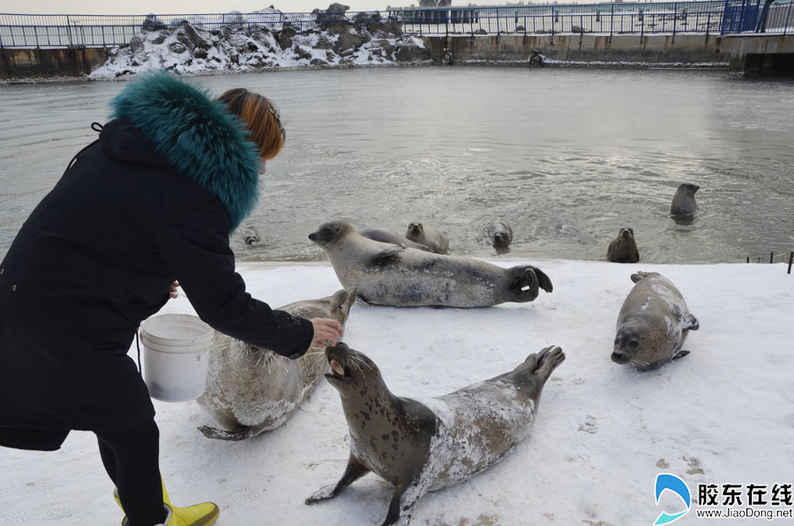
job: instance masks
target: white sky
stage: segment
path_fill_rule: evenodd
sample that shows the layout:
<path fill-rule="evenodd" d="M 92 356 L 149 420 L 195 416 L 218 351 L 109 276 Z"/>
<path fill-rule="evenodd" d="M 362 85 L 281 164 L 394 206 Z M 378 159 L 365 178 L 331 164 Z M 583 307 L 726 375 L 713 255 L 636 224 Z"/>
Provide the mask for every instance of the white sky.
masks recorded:
<path fill-rule="evenodd" d="M 120 14 L 173 13 L 183 14 L 194 13 L 211 13 L 235 11 L 246 12 L 257 10 L 272 5 L 285 12 L 309 12 L 316 8 L 326 9 L 333 0 L 222 0 L 137 0 L 133 2 L 116 2 L 103 0 L 0 0 L 0 12 L 7 13 L 64 14 L 68 13 L 81 14 Z M 340 3 L 350 6 L 351 10 L 376 10 L 385 9 L 387 5 L 400 6 L 418 5 L 418 0 L 348 0 Z M 453 6 L 458 5 L 463 6 L 473 2 L 482 5 L 503 5 L 508 3 L 504 0 L 470 0 L 454 2 Z"/>

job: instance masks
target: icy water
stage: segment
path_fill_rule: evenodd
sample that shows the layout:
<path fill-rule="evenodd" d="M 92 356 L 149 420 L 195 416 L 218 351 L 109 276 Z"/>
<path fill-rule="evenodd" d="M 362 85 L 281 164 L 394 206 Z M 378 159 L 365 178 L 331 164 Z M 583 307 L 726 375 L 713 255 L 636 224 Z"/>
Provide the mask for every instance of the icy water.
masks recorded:
<path fill-rule="evenodd" d="M 240 260 L 313 260 L 325 257 L 305 236 L 331 218 L 345 218 L 359 227 L 378 227 L 403 232 L 410 221 L 420 221 L 447 231 L 454 254 L 495 255 L 481 233 L 492 219 L 511 223 L 515 237 L 509 257 L 603 259 L 609 242 L 623 225 L 633 227 L 643 262 L 735 262 L 775 254 L 779 261 L 794 245 L 794 82 L 744 82 L 724 73 L 496 68 L 463 67 L 301 71 L 192 78 L 193 82 L 217 93 L 240 86 L 263 93 L 278 103 L 288 132 L 284 153 L 268 164 L 259 207 L 233 237 L 234 248 Z M 95 137 L 89 123 L 106 120 L 108 101 L 126 85 L 121 82 L 82 82 L 57 84 L 0 86 L 0 255 L 4 254 L 25 217 L 55 183 L 73 154 Z M 699 213 L 691 225 L 677 225 L 668 216 L 671 198 L 680 182 L 699 183 Z M 246 247 L 240 235 L 251 225 L 259 232 L 261 243 Z"/>

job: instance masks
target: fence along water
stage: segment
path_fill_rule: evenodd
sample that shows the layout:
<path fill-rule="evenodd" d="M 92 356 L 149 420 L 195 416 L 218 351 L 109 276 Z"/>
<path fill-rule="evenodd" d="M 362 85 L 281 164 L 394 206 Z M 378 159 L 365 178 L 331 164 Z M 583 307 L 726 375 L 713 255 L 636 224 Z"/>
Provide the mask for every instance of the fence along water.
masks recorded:
<path fill-rule="evenodd" d="M 557 5 L 526 5 L 499 7 L 409 8 L 393 8 L 382 11 L 331 13 L 324 11 L 309 13 L 283 13 L 275 11 L 251 13 L 146 15 L 44 15 L 0 14 L 0 47 L 22 48 L 101 47 L 127 45 L 134 34 L 144 28 L 173 27 L 186 21 L 194 25 L 216 30 L 229 25 L 265 26 L 278 31 L 286 24 L 300 30 L 309 29 L 319 22 L 346 21 L 353 23 L 374 20 L 400 23 L 404 33 L 418 35 L 535 34 L 580 33 L 607 34 L 640 34 L 714 33 L 725 34 L 763 31 L 768 34 L 786 34 L 794 32 L 794 0 L 777 0 L 768 4 L 759 0 L 699 0 L 683 2 L 609 3 Z"/>

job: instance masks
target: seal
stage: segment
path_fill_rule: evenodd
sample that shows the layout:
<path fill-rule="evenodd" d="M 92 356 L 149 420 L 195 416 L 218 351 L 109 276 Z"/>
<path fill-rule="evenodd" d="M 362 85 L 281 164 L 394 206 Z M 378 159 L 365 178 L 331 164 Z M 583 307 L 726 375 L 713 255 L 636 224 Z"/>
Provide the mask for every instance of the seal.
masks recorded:
<path fill-rule="evenodd" d="M 699 186 L 694 184 L 684 183 L 679 186 L 673 198 L 671 205 L 670 214 L 673 216 L 690 216 L 694 215 L 697 208 L 697 204 L 695 198 L 695 193 L 699 190 Z"/>
<path fill-rule="evenodd" d="M 296 360 L 289 359 L 264 348 L 253 346 L 217 332 L 214 345 L 209 356 L 207 387 L 198 401 L 224 429 L 207 426 L 197 428 L 208 438 L 231 440 L 244 440 L 281 426 L 311 392 L 327 368 L 322 350 L 311 350 Z M 279 308 L 292 314 L 306 318 L 332 318 L 344 325 L 356 295 L 341 289 L 333 295 L 325 298 L 295 302 Z"/>
<path fill-rule="evenodd" d="M 689 331 L 699 329 L 699 323 L 696 317 L 690 313 L 684 298 L 672 282 L 657 272 L 638 272 L 631 275 L 634 286 L 624 302 L 617 319 L 617 331 L 611 359 L 618 364 L 630 364 L 643 371 L 654 369 L 670 361 L 686 356 L 690 352 L 681 349 Z"/>
<path fill-rule="evenodd" d="M 552 282 L 546 274 L 536 267 L 524 265 L 506 269 L 489 263 L 466 257 L 440 255 L 370 240 L 357 233 L 350 224 L 341 220 L 322 224 L 317 231 L 309 235 L 309 239 L 325 249 L 337 276 L 345 289 L 356 290 L 360 297 L 368 303 L 379 305 L 409 307 L 413 306 L 484 307 L 506 302 L 526 302 L 534 300 L 538 296 L 540 288 L 550 293 L 553 289 Z"/>
<path fill-rule="evenodd" d="M 502 459 L 513 447 L 527 437 L 537 409 L 543 387 L 553 371 L 566 358 L 560 347 L 552 346 L 530 355 L 512 371 L 425 402 L 396 396 L 390 392 L 376 364 L 364 354 L 340 343 L 325 350 L 332 371 L 325 377 L 339 392 L 350 435 L 350 452 L 347 467 L 338 483 L 323 487 L 306 500 L 307 505 L 334 498 L 353 482 L 371 471 L 395 486 L 383 526 L 395 524 L 408 525 L 415 505 L 426 492 L 438 490 L 466 480 Z"/>
<path fill-rule="evenodd" d="M 251 246 L 259 243 L 261 239 L 259 234 L 256 228 L 251 225 L 247 225 L 243 230 L 243 240 L 246 245 Z"/>
<path fill-rule="evenodd" d="M 509 252 L 509 247 L 513 238 L 513 232 L 511 226 L 503 222 L 499 221 L 486 226 L 486 233 L 497 253 L 501 254 Z"/>
<path fill-rule="evenodd" d="M 404 247 L 413 248 L 429 252 L 436 252 L 427 246 L 410 240 L 402 236 L 380 229 L 365 229 L 360 232 L 362 236 L 372 240 L 396 245 Z"/>
<path fill-rule="evenodd" d="M 634 233 L 632 228 L 621 228 L 616 238 L 609 243 L 607 254 L 607 260 L 611 262 L 626 263 L 634 263 L 639 262 L 640 258 L 636 243 L 634 237 Z"/>
<path fill-rule="evenodd" d="M 448 254 L 449 248 L 449 242 L 447 237 L 441 232 L 431 229 L 425 228 L 422 223 L 410 223 L 407 229 L 406 238 L 410 240 L 424 245 L 430 248 L 431 251 L 440 254 Z"/>

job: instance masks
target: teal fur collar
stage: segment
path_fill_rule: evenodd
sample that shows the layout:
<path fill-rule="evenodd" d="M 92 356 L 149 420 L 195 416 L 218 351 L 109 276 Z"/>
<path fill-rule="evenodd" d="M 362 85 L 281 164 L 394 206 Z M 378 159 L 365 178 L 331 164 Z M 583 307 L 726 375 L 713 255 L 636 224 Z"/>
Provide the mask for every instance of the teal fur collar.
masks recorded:
<path fill-rule="evenodd" d="M 179 173 L 196 181 L 205 189 L 219 198 L 227 210 L 234 230 L 255 207 L 258 196 L 259 169 L 261 161 L 254 143 L 247 139 L 248 131 L 237 117 L 226 110 L 224 104 L 211 98 L 208 94 L 165 72 L 156 72 L 131 82 L 111 103 L 114 118 L 124 118 L 151 140 L 157 149 Z"/>

